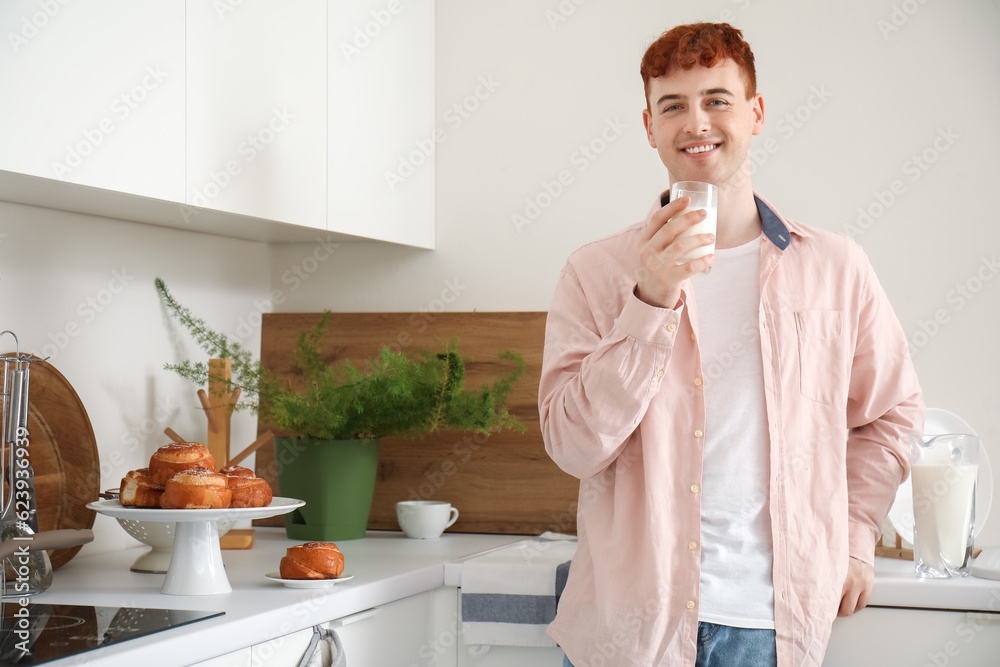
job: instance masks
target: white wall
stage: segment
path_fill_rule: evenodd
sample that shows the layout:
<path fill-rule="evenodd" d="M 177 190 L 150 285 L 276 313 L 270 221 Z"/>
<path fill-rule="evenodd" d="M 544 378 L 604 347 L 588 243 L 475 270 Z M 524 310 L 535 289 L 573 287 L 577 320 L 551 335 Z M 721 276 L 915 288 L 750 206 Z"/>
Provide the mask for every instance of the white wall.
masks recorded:
<path fill-rule="evenodd" d="M 755 140 L 755 186 L 787 215 L 836 231 L 857 223 L 859 207 L 878 214 L 857 238 L 869 254 L 912 342 L 928 403 L 960 413 L 983 437 L 1000 472 L 1000 353 L 994 339 L 1000 323 L 994 255 L 1000 250 L 1000 231 L 988 200 L 996 179 L 997 122 L 1000 10 L 994 2 L 893 0 L 808 3 L 756 0 L 687 2 L 582 0 L 437 0 L 437 124 L 447 135 L 437 150 L 437 250 L 431 252 L 373 243 L 343 245 L 312 274 L 301 270 L 315 248 L 309 244 L 274 246 L 0 203 L 0 328 L 17 331 L 25 348 L 40 350 L 71 322 L 81 329 L 52 359 L 80 394 L 93 422 L 105 468 L 101 488 L 117 485 L 125 471 L 143 464 L 164 425 L 196 439 L 204 430 L 191 386 L 161 369 L 164 362 L 201 355 L 184 333 L 165 320 L 152 283 L 162 275 L 178 298 L 219 330 L 242 335 L 276 289 L 282 311 L 545 310 L 564 259 L 573 248 L 638 220 L 667 181 L 663 168 L 644 140 L 640 116 L 643 100 L 637 62 L 651 39 L 679 21 L 728 19 L 742 29 L 755 50 L 769 129 Z M 78 304 L 107 295 L 114 270 L 135 277 L 87 322 Z M 99 516 L 97 550 L 133 543 L 111 520 Z M 546 205 L 530 225 L 518 229 L 511 219 L 540 197 Z M 254 418 L 236 417 L 233 446 L 253 440 Z M 1000 498 L 981 541 L 1000 545 Z M 910 156 L 926 151 L 936 161 L 915 179 Z M 547 203 L 545 185 L 566 170 L 568 184 Z M 879 195 L 898 180 L 899 196 L 878 215 Z M 940 130 L 958 136 L 942 151 L 933 147 Z M 130 431 L 146 437 L 140 449 L 123 445 Z M 157 420 L 157 407 L 172 398 L 170 417 Z M 878 24 L 896 19 L 900 29 L 883 35 Z M 259 346 L 259 329 L 249 326 L 248 345 Z M 590 144 L 600 154 L 590 161 L 579 149 Z M 393 166 L 412 143 L 387 156 Z"/>
<path fill-rule="evenodd" d="M 437 125 L 448 137 L 437 149 L 437 248 L 433 253 L 374 244 L 346 245 L 279 307 L 285 311 L 546 310 L 559 271 L 570 250 L 640 219 L 667 180 L 663 167 L 645 141 L 640 113 L 644 103 L 638 63 L 648 43 L 665 29 L 682 22 L 724 19 L 741 28 L 756 53 L 759 87 L 765 99 L 767 130 L 754 140 L 755 187 L 787 215 L 819 227 L 853 233 L 868 253 L 911 341 L 928 404 L 963 415 L 985 441 L 1000 472 L 1000 364 L 995 332 L 1000 328 L 999 228 L 990 195 L 996 188 L 995 153 L 1000 144 L 997 121 L 1000 6 L 989 0 L 967 0 L 947 3 L 892 0 L 807 3 L 784 0 L 631 1 L 513 0 L 506 2 L 437 0 Z M 309 251 L 307 246 L 275 247 L 271 281 L 282 287 L 282 276 Z M 1000 498 L 980 542 L 1000 545 Z M 531 213 L 527 199 L 547 206 L 527 225 L 517 229 L 511 216 Z M 548 201 L 545 186 L 566 170 L 568 185 Z M 912 159 L 927 153 L 924 170 Z M 579 148 L 593 144 L 592 161 Z M 414 149 L 401 144 L 399 156 Z M 460 116 L 455 103 L 470 111 Z"/>
<path fill-rule="evenodd" d="M 0 328 L 15 332 L 23 350 L 47 357 L 77 391 L 93 426 L 101 461 L 101 490 L 118 486 L 126 471 L 148 465 L 149 456 L 167 440 L 162 431 L 168 426 L 186 438 L 204 441 L 208 430 L 196 396 L 196 386 L 163 369 L 163 363 L 206 358 L 187 333 L 165 314 L 154 286 L 154 277 L 162 277 L 179 302 L 235 338 L 242 335 L 250 349 L 259 350 L 260 328 L 249 326 L 255 302 L 268 293 L 268 245 L 0 202 Z M 106 551 L 136 544 L 112 519 L 99 515 L 95 524 L 95 541 L 87 550 Z M 256 438 L 256 418 L 240 413 L 233 418 L 231 440 L 234 453 Z M 0 350 L 14 352 L 12 338 L 2 338 Z"/>

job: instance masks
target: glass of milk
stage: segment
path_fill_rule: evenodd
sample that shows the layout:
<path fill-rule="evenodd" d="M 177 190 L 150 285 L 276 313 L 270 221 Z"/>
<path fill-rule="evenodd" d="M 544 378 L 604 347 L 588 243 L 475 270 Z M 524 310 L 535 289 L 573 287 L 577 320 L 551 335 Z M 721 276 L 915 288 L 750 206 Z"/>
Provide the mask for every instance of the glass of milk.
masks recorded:
<path fill-rule="evenodd" d="M 976 436 L 967 434 L 926 435 L 911 433 L 911 479 L 913 495 L 914 525 L 914 558 L 916 574 L 921 577 L 942 578 L 967 575 L 972 557 L 975 519 L 975 501 L 980 443 Z"/>
<path fill-rule="evenodd" d="M 718 189 L 714 184 L 695 181 L 679 181 L 672 184 L 670 200 L 674 202 L 677 198 L 686 196 L 691 198 L 690 204 L 679 215 L 692 210 L 703 209 L 707 212 L 707 217 L 684 232 L 679 236 L 684 237 L 697 234 L 710 233 L 715 234 L 717 227 Z M 684 263 L 715 252 L 715 242 L 708 245 L 699 247 L 684 255 L 678 263 Z"/>

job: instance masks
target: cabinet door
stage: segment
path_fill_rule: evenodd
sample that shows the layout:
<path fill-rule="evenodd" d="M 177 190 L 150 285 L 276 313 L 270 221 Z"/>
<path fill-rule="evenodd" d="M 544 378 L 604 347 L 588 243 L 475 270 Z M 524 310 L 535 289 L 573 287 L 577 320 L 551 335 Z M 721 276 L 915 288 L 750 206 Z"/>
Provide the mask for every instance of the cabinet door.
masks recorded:
<path fill-rule="evenodd" d="M 5 101 L 0 106 L 0 169 L 172 201 L 183 202 L 184 132 L 184 0 L 97 0 L 81 4 L 52 0 L 5 0 L 0 15 L 0 30 L 6 43 L 0 51 L 0 85 Z"/>
<path fill-rule="evenodd" d="M 434 95 L 434 2 L 407 2 L 403 0 L 359 0 L 331 3 L 329 13 L 329 230 L 424 248 L 434 248 L 434 167 L 436 150 L 447 139 L 445 127 L 435 128 Z"/>
<path fill-rule="evenodd" d="M 823 667 L 856 667 L 860 665 L 930 665 L 956 667 L 979 667 L 998 664 L 1000 652 L 1000 614 L 985 612 L 966 612 L 869 607 L 853 615 L 835 620 Z"/>
<path fill-rule="evenodd" d="M 252 667 L 252 656 L 250 647 L 240 650 L 211 659 L 194 664 L 190 667 Z"/>
<path fill-rule="evenodd" d="M 296 667 L 303 656 L 313 636 L 313 629 L 309 628 L 290 634 L 281 636 L 271 640 L 257 644 L 251 647 L 252 657 L 251 667 Z"/>
<path fill-rule="evenodd" d="M 326 105 L 327 13 L 325 0 L 242 2 L 222 0 L 193 0 L 187 3 L 187 157 L 186 204 L 306 226 L 326 229 Z"/>
<path fill-rule="evenodd" d="M 455 620 L 456 588 L 440 588 L 366 610 L 327 623 L 326 627 L 334 629 L 340 637 L 349 667 L 409 667 L 414 664 L 429 667 L 455 667 L 455 648 L 460 628 Z M 294 667 L 302 657 L 312 639 L 313 631 L 309 628 L 252 646 L 252 667 Z"/>
<path fill-rule="evenodd" d="M 327 625 L 336 630 L 341 640 L 350 667 L 409 667 L 416 664 L 425 667 L 455 667 L 455 650 L 460 629 L 455 622 L 456 589 L 446 587 L 415 595 L 332 622 Z"/>

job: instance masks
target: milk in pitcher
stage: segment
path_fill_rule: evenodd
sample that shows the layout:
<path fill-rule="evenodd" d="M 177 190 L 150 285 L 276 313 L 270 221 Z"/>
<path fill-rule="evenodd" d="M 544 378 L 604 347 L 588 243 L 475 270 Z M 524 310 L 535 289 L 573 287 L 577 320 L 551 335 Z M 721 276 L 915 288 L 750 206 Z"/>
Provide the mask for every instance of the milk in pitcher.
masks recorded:
<path fill-rule="evenodd" d="M 955 574 L 965 574 L 971 557 L 974 504 L 978 469 L 977 464 L 960 463 L 956 464 L 944 464 L 914 465 L 911 469 L 913 492 L 915 534 L 914 553 L 918 575 L 935 577 L 946 577 Z"/>

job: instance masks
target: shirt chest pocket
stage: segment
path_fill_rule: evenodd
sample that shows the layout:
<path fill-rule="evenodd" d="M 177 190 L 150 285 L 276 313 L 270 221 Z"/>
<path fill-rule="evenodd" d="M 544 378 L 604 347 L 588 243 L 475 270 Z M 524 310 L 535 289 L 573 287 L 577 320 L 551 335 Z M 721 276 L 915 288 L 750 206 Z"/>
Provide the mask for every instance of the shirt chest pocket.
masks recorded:
<path fill-rule="evenodd" d="M 848 383 L 847 339 L 842 312 L 827 310 L 806 310 L 794 312 L 798 350 L 800 393 L 804 396 L 824 404 L 840 404 L 846 402 Z"/>

